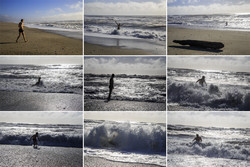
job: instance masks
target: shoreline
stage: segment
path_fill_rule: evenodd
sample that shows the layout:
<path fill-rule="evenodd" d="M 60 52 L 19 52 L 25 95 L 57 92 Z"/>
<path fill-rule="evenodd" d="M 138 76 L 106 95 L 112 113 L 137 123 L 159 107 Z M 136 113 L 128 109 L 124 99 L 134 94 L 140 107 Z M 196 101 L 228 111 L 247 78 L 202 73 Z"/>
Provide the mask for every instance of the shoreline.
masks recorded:
<path fill-rule="evenodd" d="M 0 37 L 1 35 L 0 44 L 0 55 L 82 55 L 83 45 L 81 39 L 76 39 L 71 37 L 67 37 L 59 34 L 50 32 L 46 30 L 39 29 L 26 27 L 24 22 L 24 30 L 27 42 L 24 42 L 22 35 L 19 39 L 17 44 L 16 41 L 18 34 L 18 26 L 17 28 L 18 23 L 0 22 Z"/>
<path fill-rule="evenodd" d="M 130 101 L 126 101 L 112 100 L 108 102 L 106 100 L 88 99 L 84 99 L 84 111 L 166 111 L 166 103 L 158 103 L 148 102 Z"/>
<path fill-rule="evenodd" d="M 165 55 L 166 53 L 166 46 L 155 43 L 152 41 L 148 41 L 141 39 L 130 39 L 116 38 L 100 37 L 84 35 L 84 54 L 87 55 Z"/>
<path fill-rule="evenodd" d="M 169 26 L 168 26 L 168 55 L 249 55 L 250 53 L 249 49 L 250 37 L 250 33 L 246 31 L 242 31 L 220 30 L 198 29 L 180 28 Z M 218 50 L 213 50 L 197 48 L 188 46 L 189 45 L 181 45 L 173 42 L 173 40 L 198 40 L 214 42 L 221 42 L 225 45 L 222 49 Z"/>
<path fill-rule="evenodd" d="M 29 92 L 19 92 L 11 91 L 13 92 L 5 91 L 0 91 L 0 111 L 82 111 L 82 95 L 78 94 L 60 93 L 49 93 Z"/>
<path fill-rule="evenodd" d="M 134 166 L 139 167 L 161 167 L 161 166 L 153 164 L 147 164 L 127 162 L 114 161 L 99 157 L 85 156 L 84 157 L 84 166 L 87 167 L 94 167 L 98 166 L 107 167 L 113 166 L 126 167 L 136 167 Z"/>

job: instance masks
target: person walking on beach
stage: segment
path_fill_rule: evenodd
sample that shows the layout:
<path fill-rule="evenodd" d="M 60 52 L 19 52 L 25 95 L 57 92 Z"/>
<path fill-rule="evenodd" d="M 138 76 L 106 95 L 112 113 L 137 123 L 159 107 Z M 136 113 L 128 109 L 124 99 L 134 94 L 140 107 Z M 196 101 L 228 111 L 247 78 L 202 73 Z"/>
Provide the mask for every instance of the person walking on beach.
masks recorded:
<path fill-rule="evenodd" d="M 36 135 L 35 133 L 32 137 L 31 135 L 30 141 L 32 138 L 33 142 L 33 147 L 36 148 L 38 147 L 37 138 L 40 142 L 38 135 L 38 132 L 36 132 Z"/>
<path fill-rule="evenodd" d="M 25 42 L 29 41 L 25 39 L 25 36 L 23 26 L 23 19 L 20 20 L 22 21 L 18 24 L 19 30 L 19 34 L 16 40 L 17 43 L 18 41 L 18 40 L 21 34 L 22 34 L 24 40 Z"/>
<path fill-rule="evenodd" d="M 118 24 L 115 20 L 115 22 L 117 25 L 117 30 L 120 30 L 120 27 L 123 25 L 119 23 Z"/>
<path fill-rule="evenodd" d="M 197 80 L 196 83 L 198 82 L 202 87 L 204 83 L 205 83 L 207 87 L 207 84 L 205 80 L 205 76 L 202 76 L 202 78 Z"/>
<path fill-rule="evenodd" d="M 192 146 L 196 144 L 200 145 L 202 141 L 202 139 L 197 133 L 196 136 L 192 141 L 192 142 L 195 141 L 192 145 Z"/>
<path fill-rule="evenodd" d="M 114 88 L 114 81 L 113 77 L 114 79 L 114 74 L 112 74 L 110 79 L 109 86 L 109 95 L 107 100 L 110 101 L 112 91 Z"/>

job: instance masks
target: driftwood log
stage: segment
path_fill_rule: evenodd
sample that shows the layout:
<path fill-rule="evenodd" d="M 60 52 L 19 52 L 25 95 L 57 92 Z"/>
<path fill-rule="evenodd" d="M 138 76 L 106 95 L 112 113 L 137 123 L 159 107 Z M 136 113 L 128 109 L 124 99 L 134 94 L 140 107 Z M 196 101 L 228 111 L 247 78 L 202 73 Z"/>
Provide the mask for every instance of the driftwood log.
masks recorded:
<path fill-rule="evenodd" d="M 192 40 L 175 40 L 172 42 L 177 43 L 178 43 L 182 45 L 189 45 L 193 47 L 196 47 L 206 49 L 211 49 L 218 50 L 224 47 L 224 44 L 220 42 L 210 42 L 206 41 Z"/>

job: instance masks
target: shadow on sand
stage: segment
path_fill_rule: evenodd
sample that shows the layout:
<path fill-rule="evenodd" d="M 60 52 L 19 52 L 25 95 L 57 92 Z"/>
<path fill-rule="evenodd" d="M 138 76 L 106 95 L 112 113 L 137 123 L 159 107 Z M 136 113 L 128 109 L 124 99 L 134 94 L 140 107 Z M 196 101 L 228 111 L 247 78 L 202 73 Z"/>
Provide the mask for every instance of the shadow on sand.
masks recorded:
<path fill-rule="evenodd" d="M 15 44 L 17 42 L 0 42 L 0 44 Z"/>
<path fill-rule="evenodd" d="M 223 50 L 206 49 L 202 48 L 187 46 L 167 46 L 169 47 L 181 49 L 193 50 L 200 51 L 204 51 L 218 53 L 223 52 Z"/>

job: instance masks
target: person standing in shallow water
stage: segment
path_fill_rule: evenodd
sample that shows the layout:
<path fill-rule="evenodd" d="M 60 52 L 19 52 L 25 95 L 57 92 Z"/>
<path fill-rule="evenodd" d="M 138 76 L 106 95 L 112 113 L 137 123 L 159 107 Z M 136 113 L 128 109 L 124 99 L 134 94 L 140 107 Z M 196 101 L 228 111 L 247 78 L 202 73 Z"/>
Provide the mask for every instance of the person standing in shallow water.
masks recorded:
<path fill-rule="evenodd" d="M 115 20 L 115 22 L 117 26 L 117 30 L 120 30 L 120 27 L 123 25 L 119 23 L 118 24 Z"/>
<path fill-rule="evenodd" d="M 24 40 L 25 42 L 29 41 L 25 39 L 25 36 L 23 26 L 23 19 L 20 20 L 22 21 L 18 24 L 19 30 L 19 34 L 16 40 L 17 43 L 18 41 L 18 40 L 21 34 L 22 34 Z"/>
<path fill-rule="evenodd" d="M 114 81 L 113 77 L 114 79 L 114 74 L 112 74 L 110 79 L 109 86 L 109 95 L 107 100 L 110 101 L 111 97 L 112 90 L 114 89 Z"/>
<path fill-rule="evenodd" d="M 207 86 L 207 84 L 205 80 L 205 76 L 201 76 L 203 77 L 195 82 L 197 83 L 198 82 L 202 87 L 205 82 L 206 86 Z"/>

